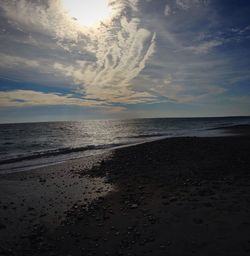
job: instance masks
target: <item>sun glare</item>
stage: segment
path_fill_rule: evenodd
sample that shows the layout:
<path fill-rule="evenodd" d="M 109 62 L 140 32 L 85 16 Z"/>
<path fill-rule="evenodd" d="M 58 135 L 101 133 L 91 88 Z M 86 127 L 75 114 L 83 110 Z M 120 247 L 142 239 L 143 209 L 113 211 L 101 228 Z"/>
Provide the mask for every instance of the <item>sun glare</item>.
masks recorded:
<path fill-rule="evenodd" d="M 76 19 L 77 19 L 77 21 L 83 25 L 88 26 L 93 26 L 98 24 L 99 22 L 104 21 L 110 17 L 111 15 L 111 8 L 108 4 L 108 0 L 63 0 L 64 6 L 69 15 Z"/>

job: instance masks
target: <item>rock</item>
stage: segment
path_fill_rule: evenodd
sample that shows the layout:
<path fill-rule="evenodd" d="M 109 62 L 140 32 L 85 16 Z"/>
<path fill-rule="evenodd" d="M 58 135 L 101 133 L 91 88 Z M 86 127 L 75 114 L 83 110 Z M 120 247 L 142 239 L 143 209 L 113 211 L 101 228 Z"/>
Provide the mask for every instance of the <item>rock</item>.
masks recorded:
<path fill-rule="evenodd" d="M 132 209 L 134 209 L 138 208 L 138 204 L 133 204 L 129 207 Z"/>

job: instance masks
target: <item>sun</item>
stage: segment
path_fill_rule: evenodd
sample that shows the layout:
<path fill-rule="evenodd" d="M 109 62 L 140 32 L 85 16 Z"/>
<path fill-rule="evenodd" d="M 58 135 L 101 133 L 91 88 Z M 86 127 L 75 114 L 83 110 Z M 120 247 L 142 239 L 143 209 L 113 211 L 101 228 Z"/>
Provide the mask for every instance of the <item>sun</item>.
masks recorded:
<path fill-rule="evenodd" d="M 111 17 L 111 8 L 108 3 L 108 0 L 62 0 L 65 8 L 69 15 L 76 19 L 77 21 L 83 25 L 88 27 L 96 25 L 102 21 L 104 21 Z"/>

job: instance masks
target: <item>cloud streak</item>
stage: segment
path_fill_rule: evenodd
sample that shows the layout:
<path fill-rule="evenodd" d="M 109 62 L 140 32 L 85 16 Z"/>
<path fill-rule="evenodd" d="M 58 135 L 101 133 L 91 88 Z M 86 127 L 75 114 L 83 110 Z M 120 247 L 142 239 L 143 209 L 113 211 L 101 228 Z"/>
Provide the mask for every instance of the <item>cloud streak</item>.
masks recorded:
<path fill-rule="evenodd" d="M 115 106 L 116 107 L 100 102 L 86 100 L 79 98 L 74 98 L 74 96 L 70 94 L 65 95 L 58 93 L 48 93 L 40 92 L 29 90 L 16 90 L 12 91 L 0 92 L 0 107 L 23 107 L 46 106 L 52 106 L 63 105 L 76 106 L 96 108 L 110 112 L 117 112 L 125 110 L 125 107 Z"/>
<path fill-rule="evenodd" d="M 183 50 L 188 50 L 194 52 L 196 54 L 205 54 L 207 53 L 214 48 L 219 46 L 223 44 L 223 42 L 224 41 L 216 39 L 218 40 L 212 40 L 200 43 L 196 45 L 190 46 L 183 48 Z"/>

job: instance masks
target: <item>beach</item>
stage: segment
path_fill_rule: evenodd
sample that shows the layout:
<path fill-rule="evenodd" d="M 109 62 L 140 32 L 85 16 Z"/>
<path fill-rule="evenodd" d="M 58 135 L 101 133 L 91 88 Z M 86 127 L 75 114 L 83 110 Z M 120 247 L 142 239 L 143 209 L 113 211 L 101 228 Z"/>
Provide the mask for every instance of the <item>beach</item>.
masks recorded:
<path fill-rule="evenodd" d="M 97 255 L 134 255 L 221 255 L 250 255 L 250 138 L 250 125 L 243 125 L 226 128 L 233 135 L 218 137 L 190 137 L 170 138 L 112 150 L 100 154 L 68 161 L 30 171 L 5 174 L 0 175 L 0 255 L 82 255 L 86 256 Z"/>

